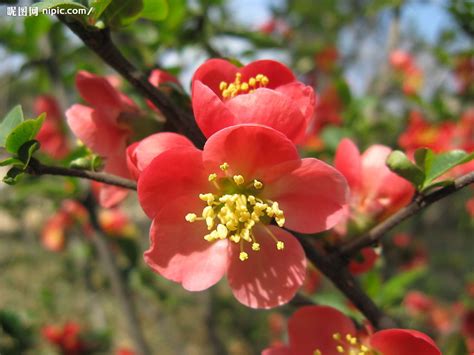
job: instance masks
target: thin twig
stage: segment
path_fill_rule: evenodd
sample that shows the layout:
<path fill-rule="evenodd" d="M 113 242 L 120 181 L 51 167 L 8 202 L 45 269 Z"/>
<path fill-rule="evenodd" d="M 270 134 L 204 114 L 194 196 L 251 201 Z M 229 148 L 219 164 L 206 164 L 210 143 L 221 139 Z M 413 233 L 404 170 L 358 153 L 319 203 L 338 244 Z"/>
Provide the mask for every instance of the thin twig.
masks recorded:
<path fill-rule="evenodd" d="M 471 172 L 458 178 L 452 184 L 424 195 L 420 195 L 411 203 L 384 221 L 373 228 L 366 234 L 358 238 L 353 239 L 342 245 L 335 253 L 345 258 L 348 258 L 358 253 L 362 248 L 376 244 L 386 233 L 402 222 L 435 202 L 448 196 L 456 192 L 473 183 L 474 183 L 474 172 Z"/>
<path fill-rule="evenodd" d="M 349 299 L 372 324 L 377 329 L 383 329 L 396 327 L 396 322 L 386 315 L 377 307 L 373 301 L 362 289 L 352 274 L 348 271 L 347 267 L 341 258 L 328 255 L 316 249 L 313 244 L 308 241 L 308 237 L 302 236 L 297 236 L 305 251 L 307 258 Z"/>
<path fill-rule="evenodd" d="M 49 175 L 66 176 L 83 178 L 91 180 L 132 190 L 137 190 L 137 183 L 134 181 L 117 176 L 104 173 L 61 167 L 44 165 L 35 159 L 32 159 L 26 171 L 28 173 L 32 175 Z"/>
<path fill-rule="evenodd" d="M 84 44 L 92 50 L 110 66 L 120 74 L 133 86 L 153 103 L 163 114 L 166 118 L 168 123 L 177 131 L 188 137 L 198 148 L 202 148 L 205 142 L 205 138 L 200 130 L 197 126 L 192 114 L 182 109 L 173 103 L 166 95 L 151 84 L 143 72 L 142 72 L 126 59 L 112 41 L 109 29 L 94 29 L 90 27 L 86 27 L 81 23 L 67 16 L 58 15 L 59 20 L 63 23 L 84 42 Z"/>
<path fill-rule="evenodd" d="M 92 226 L 93 226 L 95 233 L 92 233 L 91 239 L 99 255 L 100 260 L 108 276 L 113 292 L 119 303 L 123 315 L 127 324 L 128 331 L 134 343 L 137 354 L 142 355 L 152 355 L 144 337 L 143 331 L 138 317 L 138 313 L 136 308 L 130 291 L 121 275 L 116 262 L 114 254 L 112 253 L 105 234 L 99 224 L 97 217 L 95 200 L 90 192 L 83 203 L 88 211 Z"/>

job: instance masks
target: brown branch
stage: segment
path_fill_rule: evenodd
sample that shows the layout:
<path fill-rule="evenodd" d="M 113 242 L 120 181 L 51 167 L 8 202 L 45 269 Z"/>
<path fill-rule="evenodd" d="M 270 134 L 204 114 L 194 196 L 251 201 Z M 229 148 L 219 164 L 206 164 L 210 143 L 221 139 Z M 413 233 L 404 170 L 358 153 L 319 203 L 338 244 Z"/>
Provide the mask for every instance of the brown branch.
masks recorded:
<path fill-rule="evenodd" d="M 91 239 L 98 253 L 100 261 L 107 274 L 111 285 L 112 291 L 120 306 L 121 313 L 124 317 L 128 331 L 134 343 L 137 354 L 142 355 L 152 355 L 146 342 L 140 322 L 138 317 L 138 313 L 132 297 L 131 293 L 124 280 L 117 265 L 114 254 L 112 253 L 106 236 L 99 224 L 97 217 L 95 200 L 90 192 L 83 203 L 87 210 L 95 233 L 92 234 Z"/>
<path fill-rule="evenodd" d="M 153 103 L 163 114 L 173 129 L 189 138 L 198 148 L 202 148 L 205 142 L 205 138 L 197 126 L 192 114 L 180 108 L 171 101 L 166 95 L 151 84 L 143 72 L 142 72 L 126 59 L 112 41 L 109 29 L 95 29 L 91 27 L 86 27 L 81 23 L 69 17 L 58 15 L 59 20 L 63 23 L 84 42 L 84 44 L 97 54 L 106 63 L 114 69 L 126 79 L 136 89 Z"/>
<path fill-rule="evenodd" d="M 377 307 L 373 301 L 362 289 L 355 278 L 348 270 L 344 260 L 336 256 L 329 255 L 317 250 L 307 239 L 311 237 L 297 236 L 305 251 L 307 258 L 335 285 L 372 324 L 377 329 L 383 329 L 396 327 L 396 322 L 386 315 Z"/>
<path fill-rule="evenodd" d="M 340 247 L 335 253 L 346 259 L 358 253 L 362 248 L 376 244 L 386 233 L 405 220 L 437 201 L 451 195 L 456 192 L 473 183 L 474 183 L 474 172 L 471 172 L 458 178 L 452 184 L 424 195 L 420 195 L 416 198 L 407 206 L 402 209 L 373 228 L 366 234 L 360 237 L 347 242 Z"/>
<path fill-rule="evenodd" d="M 32 159 L 26 171 L 28 174 L 35 175 L 49 175 L 64 176 L 84 178 L 87 179 L 132 190 L 137 190 L 137 183 L 134 181 L 117 176 L 104 173 L 62 167 L 54 166 L 49 166 L 41 164 L 38 160 Z"/>

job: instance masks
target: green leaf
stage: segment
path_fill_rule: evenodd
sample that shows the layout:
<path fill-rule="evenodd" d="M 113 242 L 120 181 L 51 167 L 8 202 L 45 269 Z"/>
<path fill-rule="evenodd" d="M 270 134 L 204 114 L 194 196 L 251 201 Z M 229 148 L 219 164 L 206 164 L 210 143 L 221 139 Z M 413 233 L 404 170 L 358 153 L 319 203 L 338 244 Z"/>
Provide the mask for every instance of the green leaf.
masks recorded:
<path fill-rule="evenodd" d="M 112 0 L 90 0 L 89 3 L 89 8 L 93 8 L 92 18 L 96 20 L 100 17 L 110 4 Z"/>
<path fill-rule="evenodd" d="M 143 0 L 112 0 L 108 7 L 106 9 L 103 14 L 106 22 L 108 26 L 114 29 L 126 26 L 138 19 L 140 14 L 143 9 Z"/>
<path fill-rule="evenodd" d="M 7 151 L 14 154 L 17 153 L 22 145 L 35 138 L 41 127 L 45 118 L 45 114 L 43 112 L 38 118 L 34 119 L 27 120 L 19 124 L 6 138 L 5 147 Z"/>
<path fill-rule="evenodd" d="M 155 21 L 159 21 L 165 19 L 168 15 L 169 11 L 168 2 L 165 0 L 143 0 L 143 9 L 141 13 L 140 12 L 140 17 Z"/>
<path fill-rule="evenodd" d="M 474 153 L 469 154 L 462 150 L 454 150 L 439 154 L 434 153 L 432 150 L 425 148 L 420 148 L 415 153 L 415 159 L 418 165 L 424 172 L 426 177 L 422 187 L 424 189 L 428 188 L 434 180 L 455 167 L 466 163 L 474 159 Z"/>
<path fill-rule="evenodd" d="M 416 187 L 422 186 L 425 179 L 425 174 L 418 166 L 411 162 L 405 154 L 401 151 L 395 150 L 388 157 L 386 163 L 390 170 L 409 181 Z"/>
<path fill-rule="evenodd" d="M 411 270 L 396 275 L 384 283 L 382 288 L 377 296 L 378 300 L 382 306 L 389 306 L 394 304 L 403 298 L 406 293 L 408 287 L 425 274 L 426 269 L 422 268 L 419 268 Z"/>
<path fill-rule="evenodd" d="M 24 171 L 25 170 L 16 167 L 12 167 L 3 178 L 3 182 L 10 185 L 15 185 L 19 180 L 22 175 L 23 175 Z"/>
<path fill-rule="evenodd" d="M 11 157 L 4 160 L 0 161 L 0 167 L 7 166 L 13 166 L 17 167 L 22 168 L 24 167 L 24 163 L 20 160 L 19 159 L 14 157 Z"/>
<path fill-rule="evenodd" d="M 20 105 L 17 105 L 8 113 L 0 124 L 0 147 L 5 147 L 5 143 L 8 135 L 12 132 L 14 128 L 24 121 L 22 109 Z"/>
<path fill-rule="evenodd" d="M 33 154 L 39 149 L 40 145 L 38 141 L 34 140 L 30 140 L 22 145 L 18 151 L 18 158 L 23 162 L 25 167 L 28 166 L 29 163 Z"/>

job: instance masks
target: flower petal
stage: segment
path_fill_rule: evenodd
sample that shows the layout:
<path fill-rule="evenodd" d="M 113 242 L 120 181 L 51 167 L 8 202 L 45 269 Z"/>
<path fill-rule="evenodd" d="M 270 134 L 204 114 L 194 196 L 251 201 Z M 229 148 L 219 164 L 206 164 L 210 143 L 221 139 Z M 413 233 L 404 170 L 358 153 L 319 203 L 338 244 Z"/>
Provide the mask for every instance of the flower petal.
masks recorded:
<path fill-rule="evenodd" d="M 80 104 L 75 104 L 68 109 L 65 114 L 66 115 L 68 124 L 75 136 L 79 138 L 84 144 L 97 154 L 105 156 L 115 154 L 117 150 L 123 149 L 124 143 L 129 133 L 128 131 L 120 129 L 108 123 L 109 122 L 108 113 L 102 112 Z"/>
<path fill-rule="evenodd" d="M 145 261 L 153 270 L 166 278 L 179 283 L 186 289 L 190 291 L 199 291 L 209 288 L 220 280 L 224 275 L 228 266 L 228 243 L 226 239 L 211 243 L 202 239 L 208 232 L 204 222 L 198 222 L 190 223 L 185 220 L 186 213 L 197 212 L 202 206 L 202 201 L 186 196 L 170 202 L 154 219 L 150 230 L 151 247 L 144 254 Z"/>
<path fill-rule="evenodd" d="M 290 318 L 288 324 L 289 341 L 292 354 L 305 355 L 312 355 L 315 350 L 320 350 L 323 355 L 341 355 L 337 350 L 338 342 L 333 339 L 333 334 L 338 333 L 344 336 L 347 334 L 356 335 L 356 330 L 352 320 L 339 311 L 331 307 L 325 306 L 305 306 L 297 310 Z"/>
<path fill-rule="evenodd" d="M 361 159 L 359 151 L 356 145 L 349 139 L 345 138 L 346 139 L 342 139 L 337 148 L 334 162 L 335 168 L 343 174 L 352 190 L 355 190 L 360 187 L 362 174 L 361 165 Z"/>
<path fill-rule="evenodd" d="M 210 88 L 199 81 L 195 81 L 193 85 L 193 93 L 192 100 L 193 110 L 198 126 L 206 137 L 209 137 L 216 132 L 226 127 L 235 125 L 237 122 L 233 113 L 226 107 L 224 103 Z"/>
<path fill-rule="evenodd" d="M 289 172 L 299 165 L 300 161 L 298 153 L 294 144 L 281 133 L 273 129 L 264 126 L 247 124 L 235 126 L 226 128 L 211 136 L 205 144 L 203 155 L 203 159 L 208 170 L 218 172 L 220 164 L 226 162 L 230 165 L 229 172 L 235 174 L 241 174 L 247 179 L 258 179 L 267 184 L 279 177 L 281 174 Z"/>
<path fill-rule="evenodd" d="M 291 140 L 297 143 L 303 140 L 307 126 L 307 120 L 298 106 L 296 101 L 289 97 L 277 91 L 265 88 L 261 88 L 250 94 L 239 95 L 227 101 L 224 105 L 235 115 L 237 123 L 253 123 L 268 126 L 277 130 L 283 133 Z"/>
<path fill-rule="evenodd" d="M 122 103 L 119 93 L 109 82 L 106 78 L 98 76 L 86 71 L 79 71 L 76 77 L 76 86 L 82 98 L 90 104 L 95 107 L 105 111 L 113 112 L 114 114 L 109 115 L 108 118 L 114 118 L 114 115 L 121 111 Z"/>
<path fill-rule="evenodd" d="M 248 64 L 239 71 L 242 73 L 242 80 L 247 82 L 250 77 L 254 77 L 258 74 L 266 75 L 269 79 L 268 88 L 273 89 L 283 85 L 287 84 L 296 80 L 295 76 L 289 68 L 283 64 L 279 62 L 271 60 L 258 60 Z"/>
<path fill-rule="evenodd" d="M 306 270 L 306 261 L 304 252 L 299 242 L 289 233 L 275 226 L 266 226 L 276 238 L 285 244 L 284 250 L 277 250 L 276 243 L 265 229 L 261 226 L 256 226 L 253 230 L 256 239 L 260 245 L 260 251 L 252 251 L 247 242 L 245 250 L 249 255 L 248 259 L 244 261 L 239 260 L 240 249 L 238 245 L 232 243 L 228 275 L 229 285 L 238 301 L 252 308 L 272 308 L 287 303 L 295 294 L 304 281 Z"/>
<path fill-rule="evenodd" d="M 280 93 L 289 98 L 294 102 L 299 109 L 305 118 L 307 125 L 313 117 L 316 101 L 316 97 L 313 88 L 309 86 L 307 86 L 300 82 L 295 81 L 278 87 L 275 90 Z"/>
<path fill-rule="evenodd" d="M 347 182 L 342 174 L 328 164 L 313 158 L 307 158 L 302 160 L 301 166 L 269 186 L 268 190 L 264 190 L 264 196 L 274 201 L 278 202 L 286 217 L 285 227 L 303 233 L 317 233 L 331 228 L 335 225 L 345 216 L 348 194 Z"/>
<path fill-rule="evenodd" d="M 202 82 L 202 84 L 208 87 L 220 98 L 221 96 L 221 92 L 219 86 L 222 81 L 229 83 L 235 81 L 235 74 L 239 71 L 237 67 L 231 63 L 223 59 L 210 59 L 204 63 L 198 68 L 193 77 L 192 81 L 193 101 L 195 98 L 195 86 L 197 82 Z"/>
<path fill-rule="evenodd" d="M 153 159 L 149 166 L 141 173 L 138 182 L 138 197 L 141 205 L 147 215 L 152 218 L 164 207 L 179 197 L 184 196 L 192 196 L 195 200 L 199 201 L 199 194 L 209 192 L 211 186 L 208 182 L 207 177 L 204 172 L 202 161 L 202 153 L 199 149 L 188 147 L 190 148 L 177 148 L 165 151 L 157 157 Z"/>
<path fill-rule="evenodd" d="M 400 329 L 390 329 L 388 330 L 383 330 L 376 333 L 370 337 L 370 342 L 371 346 L 385 355 L 404 355 L 408 354 L 427 355 L 441 355 L 441 352 L 436 345 L 433 340 L 426 335 L 416 330 Z"/>
<path fill-rule="evenodd" d="M 175 133 L 167 132 L 163 132 L 155 134 L 149 136 L 137 143 L 133 144 L 127 148 L 127 164 L 130 170 L 139 175 L 151 162 L 158 155 L 169 149 L 181 147 L 193 147 L 192 141 L 183 136 Z M 135 178 L 138 178 L 138 175 L 134 175 Z"/>
<path fill-rule="evenodd" d="M 262 351 L 261 355 L 294 355 L 291 351 L 289 347 L 284 345 L 279 345 L 268 348 L 267 348 Z"/>

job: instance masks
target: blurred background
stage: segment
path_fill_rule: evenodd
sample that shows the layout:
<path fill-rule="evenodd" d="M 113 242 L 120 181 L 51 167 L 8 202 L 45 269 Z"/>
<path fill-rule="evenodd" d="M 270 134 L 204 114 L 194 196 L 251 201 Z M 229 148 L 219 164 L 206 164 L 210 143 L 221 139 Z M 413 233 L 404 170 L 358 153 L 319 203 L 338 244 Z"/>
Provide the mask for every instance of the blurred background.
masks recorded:
<path fill-rule="evenodd" d="M 362 151 L 376 143 L 409 151 L 425 145 L 440 153 L 446 149 L 474 150 L 474 3 L 470 0 L 228 0 L 159 0 L 166 10 L 159 19 L 136 19 L 129 25 L 110 23 L 114 41 L 128 59 L 147 74 L 157 67 L 176 76 L 184 90 L 176 100 L 188 99 L 191 78 L 197 67 L 210 57 L 225 57 L 245 64 L 256 59 L 275 59 L 288 65 L 305 84 L 313 86 L 318 96 L 315 119 L 300 152 L 332 162 L 337 145 L 343 137 L 351 137 Z M 194 294 L 154 274 L 143 261 L 142 254 L 147 249 L 149 222 L 131 192 L 121 207 L 90 212 L 90 182 L 61 177 L 24 176 L 18 185 L 0 184 L 0 354 L 134 354 L 135 345 L 130 330 L 130 318 L 122 312 L 123 305 L 103 258 L 112 255 L 124 297 L 134 299 L 137 317 L 151 354 L 259 354 L 264 347 L 285 340 L 285 318 L 295 310 L 295 303 L 273 310 L 251 310 L 235 302 L 225 281 L 206 291 Z M 401 320 L 404 326 L 422 330 L 434 337 L 446 354 L 465 355 L 474 335 L 474 260 L 474 203 L 472 189 L 465 189 L 399 226 L 376 253 L 383 253 L 372 268 L 358 275 L 363 286 L 381 307 Z M 21 103 L 26 117 L 35 117 L 45 110 L 56 122 L 41 138 L 40 161 L 66 166 L 81 159 L 96 159 L 69 133 L 63 112 L 74 103 L 81 102 L 74 80 L 79 69 L 116 79 L 118 87 L 139 105 L 143 118 L 162 128 L 162 115 L 148 107 L 145 99 L 108 67 L 54 16 L 13 16 L 10 8 L 31 7 L 32 1 L 0 1 L 0 117 L 4 117 L 11 108 Z M 318 303 L 331 305 L 361 318 L 334 287 L 312 268 L 302 293 Z M 451 139 L 453 131 L 461 132 L 465 140 Z M 87 6 L 96 6 L 99 1 L 75 1 Z M 139 6 L 140 1 L 127 1 L 128 7 Z M 0 168 L 0 176 L 6 175 L 7 168 Z M 101 241 L 105 242 L 107 251 L 101 251 Z M 95 26 L 105 25 L 96 19 Z"/>

